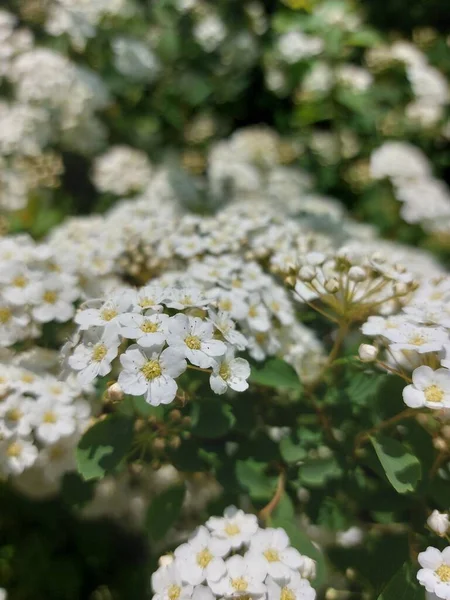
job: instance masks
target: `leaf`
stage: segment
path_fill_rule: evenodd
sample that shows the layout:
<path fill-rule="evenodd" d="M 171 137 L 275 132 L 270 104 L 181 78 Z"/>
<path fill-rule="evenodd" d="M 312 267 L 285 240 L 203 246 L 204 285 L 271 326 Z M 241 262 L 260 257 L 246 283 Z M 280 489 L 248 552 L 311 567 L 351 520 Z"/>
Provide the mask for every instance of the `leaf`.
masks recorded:
<path fill-rule="evenodd" d="M 158 541 L 162 539 L 179 517 L 185 496 L 186 490 L 185 485 L 177 485 L 166 490 L 154 498 L 151 503 L 147 512 L 146 519 L 146 529 L 153 541 Z"/>
<path fill-rule="evenodd" d="M 236 476 L 241 486 L 248 491 L 252 499 L 259 501 L 269 500 L 273 495 L 275 490 L 276 484 L 275 478 L 270 478 L 264 474 L 265 463 L 260 463 L 248 458 L 247 460 L 238 460 L 236 463 Z"/>
<path fill-rule="evenodd" d="M 280 443 L 280 452 L 284 460 L 288 463 L 295 463 L 306 458 L 307 454 L 306 450 L 301 446 L 298 437 L 291 434 L 291 435 L 282 439 Z"/>
<path fill-rule="evenodd" d="M 79 442 L 76 454 L 78 471 L 85 480 L 97 479 L 102 477 L 116 468 L 124 458 L 130 447 L 133 437 L 134 420 L 123 415 L 113 414 L 98 422 L 87 430 Z"/>
<path fill-rule="evenodd" d="M 274 388 L 282 388 L 300 391 L 302 386 L 297 374 L 293 368 L 283 360 L 274 357 L 266 362 L 260 370 L 253 365 L 250 380 L 253 383 Z"/>
<path fill-rule="evenodd" d="M 231 406 L 227 404 L 222 400 L 217 400 L 211 397 L 211 399 L 199 401 L 194 403 L 191 416 L 192 420 L 192 433 L 196 436 L 209 439 L 222 437 L 231 429 L 235 421 Z"/>
<path fill-rule="evenodd" d="M 95 483 L 94 481 L 86 481 L 76 472 L 68 472 L 63 475 L 61 490 L 61 497 L 65 504 L 72 507 L 80 508 L 93 498 Z"/>
<path fill-rule="evenodd" d="M 299 471 L 299 478 L 302 483 L 310 487 L 323 487 L 329 479 L 338 478 L 342 475 L 342 469 L 333 456 L 332 457 L 326 458 L 310 459 L 300 466 Z"/>
<path fill-rule="evenodd" d="M 425 589 L 417 582 L 415 570 L 410 564 L 405 563 L 389 582 L 378 597 L 377 600 L 425 600 Z"/>
<path fill-rule="evenodd" d="M 421 477 L 421 466 L 419 460 L 402 444 L 396 440 L 379 434 L 376 438 L 371 437 L 371 441 L 383 469 L 388 480 L 398 493 L 404 493 L 413 491 Z"/>

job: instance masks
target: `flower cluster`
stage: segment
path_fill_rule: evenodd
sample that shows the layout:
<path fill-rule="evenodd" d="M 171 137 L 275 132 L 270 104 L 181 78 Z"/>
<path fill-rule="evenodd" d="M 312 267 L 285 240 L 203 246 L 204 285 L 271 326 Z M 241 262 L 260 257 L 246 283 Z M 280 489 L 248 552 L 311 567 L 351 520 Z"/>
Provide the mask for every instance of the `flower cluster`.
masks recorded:
<path fill-rule="evenodd" d="M 247 380 L 250 374 L 250 368 L 247 361 L 241 358 L 235 358 L 235 351 L 244 349 L 247 344 L 246 338 L 235 329 L 235 324 L 227 314 L 213 312 L 211 302 L 198 288 L 162 287 L 154 284 L 136 290 L 125 290 L 114 294 L 104 302 L 89 302 L 89 308 L 81 308 L 74 317 L 79 326 L 80 341 L 75 343 L 73 350 L 68 358 L 68 365 L 78 373 L 78 379 L 83 386 L 109 374 L 113 368 L 112 362 L 120 356 L 120 370 L 117 382 L 125 393 L 135 396 L 145 395 L 147 403 L 155 406 L 172 403 L 177 394 L 177 379 L 189 366 L 210 372 L 210 386 L 215 393 L 222 394 L 229 388 L 236 391 L 244 391 L 248 386 Z M 124 345 L 129 341 L 133 342 L 124 352 Z"/>
<path fill-rule="evenodd" d="M 255 515 L 247 514 L 233 507 L 229 507 L 221 518 L 212 517 L 192 535 L 188 542 L 183 544 L 176 549 L 173 556 L 163 556 L 160 560 L 161 567 L 152 575 L 152 586 L 155 593 L 154 600 L 159 600 L 164 597 L 177 598 L 202 598 L 212 600 L 217 597 L 240 597 L 247 595 L 257 598 L 263 597 L 272 600 L 291 599 L 314 600 L 317 595 L 304 575 L 311 572 L 311 559 L 302 555 L 294 548 L 290 546 L 290 541 L 285 531 L 280 528 L 260 529 Z"/>

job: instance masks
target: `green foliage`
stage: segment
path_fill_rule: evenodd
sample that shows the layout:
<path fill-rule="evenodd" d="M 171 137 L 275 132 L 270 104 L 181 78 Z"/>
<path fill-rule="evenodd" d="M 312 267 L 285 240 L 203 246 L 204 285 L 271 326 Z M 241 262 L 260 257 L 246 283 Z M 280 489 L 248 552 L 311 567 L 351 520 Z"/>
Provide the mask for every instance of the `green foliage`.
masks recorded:
<path fill-rule="evenodd" d="M 277 358 L 267 360 L 262 368 L 259 368 L 253 365 L 250 381 L 258 385 L 280 389 L 288 389 L 296 391 L 301 391 L 302 387 L 301 383 L 294 369 L 284 361 Z"/>
<path fill-rule="evenodd" d="M 224 403 L 222 400 L 211 397 L 207 399 L 201 400 L 194 404 L 191 416 L 192 418 L 192 430 L 193 434 L 201 438 L 220 438 L 227 434 L 233 426 L 235 419 L 230 405 Z"/>
<path fill-rule="evenodd" d="M 372 437 L 371 441 L 387 478 L 396 491 L 403 494 L 414 490 L 421 476 L 421 466 L 419 460 L 402 444 L 396 440 L 379 434 L 377 437 Z"/>
<path fill-rule="evenodd" d="M 147 512 L 146 519 L 146 529 L 152 540 L 156 542 L 161 540 L 178 519 L 180 515 L 183 502 L 185 497 L 186 489 L 184 485 L 170 487 L 166 490 L 154 498 L 151 503 Z"/>
<path fill-rule="evenodd" d="M 389 582 L 378 597 L 377 600 L 425 600 L 425 589 L 418 584 L 415 571 L 412 569 L 410 564 L 405 563 L 402 567 Z"/>

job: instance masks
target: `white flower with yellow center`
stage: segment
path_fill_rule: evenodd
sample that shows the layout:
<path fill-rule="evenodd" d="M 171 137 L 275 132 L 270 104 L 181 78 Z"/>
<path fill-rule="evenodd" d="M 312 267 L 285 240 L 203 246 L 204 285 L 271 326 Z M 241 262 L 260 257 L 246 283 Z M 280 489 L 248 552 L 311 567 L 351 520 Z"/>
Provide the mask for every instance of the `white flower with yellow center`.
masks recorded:
<path fill-rule="evenodd" d="M 161 312 L 163 309 L 163 301 L 165 297 L 165 291 L 162 287 L 154 285 L 149 285 L 143 287 L 136 291 L 131 291 L 131 299 L 133 307 L 133 312 L 145 312 L 149 311 L 156 312 Z"/>
<path fill-rule="evenodd" d="M 209 299 L 205 297 L 201 290 L 195 287 L 186 287 L 182 288 L 167 288 L 165 291 L 165 303 L 168 308 L 172 308 L 178 310 L 183 310 L 187 308 L 201 308 L 205 307 L 210 303 Z"/>
<path fill-rule="evenodd" d="M 73 303 L 79 296 L 79 290 L 75 285 L 72 277 L 54 274 L 56 275 L 50 275 L 33 287 L 31 300 L 34 305 L 32 311 L 32 315 L 35 320 L 40 323 L 46 323 L 54 320 L 58 322 L 66 322 L 72 317 L 75 311 Z"/>
<path fill-rule="evenodd" d="M 0 295 L 0 347 L 7 347 L 27 337 L 28 331 L 27 326 L 29 323 L 29 317 L 24 313 L 23 313 L 21 308 L 15 307 L 5 300 Z"/>
<path fill-rule="evenodd" d="M 230 549 L 235 549 L 239 548 L 245 543 L 249 543 L 252 537 L 258 530 L 257 516 L 251 514 L 247 514 L 233 506 L 229 506 L 224 513 L 224 517 L 210 517 L 206 523 L 206 527 L 211 531 L 213 536 L 227 541 Z"/>
<path fill-rule="evenodd" d="M 71 368 L 78 372 L 78 380 L 82 386 L 90 383 L 99 376 L 102 377 L 108 374 L 111 370 L 111 363 L 117 355 L 120 341 L 114 330 L 108 329 L 103 332 L 101 328 L 94 328 L 83 337 L 83 343 L 77 346 L 74 352 L 68 359 L 68 363 Z"/>
<path fill-rule="evenodd" d="M 405 323 L 400 328 L 389 331 L 385 330 L 383 335 L 393 343 L 390 346 L 393 351 L 402 350 L 414 350 L 420 354 L 441 351 L 445 344 L 449 342 L 449 335 L 447 331 L 442 328 L 424 327 L 417 326 L 413 324 Z"/>
<path fill-rule="evenodd" d="M 192 597 L 193 587 L 183 583 L 181 576 L 175 563 L 171 563 L 170 565 L 161 567 L 151 576 L 152 587 L 155 593 L 152 600 L 188 600 Z"/>
<path fill-rule="evenodd" d="M 213 592 L 217 595 L 229 598 L 248 597 L 253 598 L 261 596 L 265 594 L 267 589 L 264 583 L 266 572 L 263 564 L 258 560 L 251 557 L 248 554 L 244 557 L 235 554 L 226 561 L 226 573 L 218 582 L 210 581 L 208 582 Z"/>
<path fill-rule="evenodd" d="M 264 566 L 266 574 L 275 579 L 289 579 L 293 571 L 297 570 L 301 567 L 303 560 L 302 555 L 295 549 L 290 546 L 289 538 L 284 530 L 280 528 L 268 528 L 257 532 L 251 539 L 250 544 L 249 555 L 260 561 Z"/>
<path fill-rule="evenodd" d="M 139 346 L 146 348 L 157 345 L 163 345 L 166 339 L 167 333 L 168 315 L 160 314 L 142 315 L 138 313 L 125 313 L 119 317 L 120 330 L 120 334 L 126 338 L 135 340 Z"/>
<path fill-rule="evenodd" d="M 259 294 L 253 294 L 249 299 L 249 303 L 246 318 L 249 328 L 254 331 L 259 332 L 268 332 L 271 326 L 271 323 L 268 311 L 262 302 Z"/>
<path fill-rule="evenodd" d="M 34 283 L 36 279 L 32 272 L 22 263 L 10 263 L 5 268 L 0 271 L 0 283 L 4 284 L 3 293 L 6 300 L 17 306 L 23 306 L 29 303 L 30 301 Z"/>
<path fill-rule="evenodd" d="M 41 443 L 50 444 L 54 444 L 63 438 L 74 434 L 77 425 L 75 411 L 75 406 L 63 404 L 51 398 L 41 397 L 30 407 L 30 420 L 34 427 L 36 436 Z"/>
<path fill-rule="evenodd" d="M 230 344 L 238 350 L 243 350 L 247 347 L 248 343 L 246 338 L 243 334 L 236 330 L 236 324 L 230 317 L 230 313 L 220 311 L 216 314 L 211 308 L 208 312 L 208 317 L 215 327 L 222 335 L 225 341 Z"/>
<path fill-rule="evenodd" d="M 214 358 L 225 354 L 227 348 L 223 342 L 214 338 L 214 327 L 212 323 L 201 319 L 197 317 L 189 317 L 183 314 L 178 314 L 169 320 L 168 326 L 169 332 L 167 339 L 168 345 L 178 350 L 193 364 L 201 368 L 208 368 L 213 364 Z"/>
<path fill-rule="evenodd" d="M 114 296 L 113 298 L 109 299 L 98 308 L 88 308 L 78 311 L 74 318 L 75 322 L 79 324 L 81 330 L 86 330 L 91 327 L 98 326 L 108 328 L 117 326 L 119 317 L 131 308 L 132 298 L 130 292 L 124 292 Z"/>
<path fill-rule="evenodd" d="M 440 410 L 446 408 L 450 408 L 450 370 L 445 368 L 434 370 L 427 366 L 420 366 L 412 373 L 412 384 L 407 386 L 403 390 L 403 399 L 406 405 L 412 408 L 421 408 L 423 407 Z"/>
<path fill-rule="evenodd" d="M 207 529 L 203 526 L 198 529 L 190 540 L 186 543 L 178 547 L 175 551 L 175 558 L 177 562 L 178 569 L 184 581 L 194 586 L 202 583 L 206 580 L 216 582 L 225 575 L 226 569 L 223 557 L 228 553 L 229 547 L 226 541 L 211 537 Z"/>
<path fill-rule="evenodd" d="M 175 379 L 186 370 L 186 363 L 183 352 L 176 348 L 170 347 L 162 351 L 162 346 L 153 346 L 144 350 L 133 344 L 120 358 L 123 369 L 119 375 L 118 382 L 124 392 L 136 396 L 145 395 L 147 402 L 152 405 L 168 404 L 174 400 L 178 387 Z"/>
<path fill-rule="evenodd" d="M 6 400 L 0 402 L 0 418 L 1 422 L 0 429 L 0 437 L 9 438 L 15 435 L 25 437 L 31 433 L 30 412 L 31 404 L 34 404 L 33 401 L 25 399 L 21 394 L 12 394 L 6 398 Z"/>
<path fill-rule="evenodd" d="M 14 437 L 5 441 L 0 443 L 0 472 L 2 472 L 6 475 L 19 475 L 26 469 L 32 466 L 35 462 L 38 456 L 38 450 L 31 440 L 19 437 Z"/>
<path fill-rule="evenodd" d="M 435 548 L 430 546 L 423 552 L 418 555 L 418 561 L 422 568 L 418 571 L 417 576 L 418 581 L 426 588 L 427 592 L 434 593 L 440 600 L 450 600 L 450 547 L 446 547 L 442 552 Z"/>
<path fill-rule="evenodd" d="M 210 377 L 210 385 L 212 390 L 217 394 L 224 394 L 228 388 L 235 391 L 242 392 L 248 389 L 249 385 L 247 381 L 250 375 L 250 366 L 247 360 L 240 358 L 234 358 L 234 353 L 233 349 L 229 349 L 225 355 L 216 360 L 212 366 L 213 371 Z"/>
<path fill-rule="evenodd" d="M 268 600 L 315 600 L 316 596 L 316 592 L 312 587 L 308 580 L 302 578 L 299 573 L 294 572 L 289 579 L 285 579 L 276 581 L 269 576 L 265 582 L 268 589 Z"/>

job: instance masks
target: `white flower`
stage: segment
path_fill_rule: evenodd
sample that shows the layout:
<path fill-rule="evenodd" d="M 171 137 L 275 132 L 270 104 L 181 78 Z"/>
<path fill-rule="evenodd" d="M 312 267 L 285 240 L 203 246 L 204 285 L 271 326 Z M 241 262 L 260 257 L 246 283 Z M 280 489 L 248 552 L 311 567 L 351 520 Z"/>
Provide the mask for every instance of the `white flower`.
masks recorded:
<path fill-rule="evenodd" d="M 77 346 L 72 356 L 69 357 L 68 363 L 71 368 L 79 372 L 78 377 L 79 382 L 83 385 L 90 383 L 98 376 L 102 377 L 108 374 L 111 370 L 111 363 L 117 355 L 120 342 L 116 332 L 110 329 L 103 332 L 101 328 L 93 328 L 85 337 L 82 344 Z"/>
<path fill-rule="evenodd" d="M 200 527 L 191 539 L 186 543 L 178 547 L 175 551 L 175 556 L 180 574 L 183 580 L 189 584 L 196 585 L 203 583 L 205 579 L 216 582 L 225 575 L 226 569 L 223 557 L 227 554 L 229 547 L 226 541 L 212 537 L 205 527 Z"/>
<path fill-rule="evenodd" d="M 375 346 L 368 344 L 360 344 L 358 351 L 359 357 L 362 362 L 372 362 L 377 359 L 378 354 L 378 350 Z"/>
<path fill-rule="evenodd" d="M 57 275 L 49 275 L 42 281 L 34 285 L 31 295 L 31 302 L 36 305 L 32 310 L 32 315 L 35 320 L 41 323 L 46 323 L 53 320 L 60 322 L 64 322 L 70 319 L 74 313 L 74 309 L 73 302 L 79 297 L 79 292 L 74 283 L 72 277 Z"/>
<path fill-rule="evenodd" d="M 72 435 L 76 431 L 75 409 L 73 405 L 69 405 L 63 404 L 51 398 L 41 397 L 32 405 L 30 419 L 34 427 L 37 438 L 42 442 L 46 444 L 54 444 L 61 438 Z"/>
<path fill-rule="evenodd" d="M 211 308 L 208 312 L 208 318 L 213 322 L 215 327 L 222 335 L 227 342 L 239 350 L 243 350 L 247 347 L 248 343 L 244 335 L 236 330 L 236 325 L 227 312 L 220 311 L 216 314 Z"/>
<path fill-rule="evenodd" d="M 450 527 L 449 515 L 446 513 L 441 513 L 437 510 L 434 510 L 428 518 L 427 523 L 431 530 L 440 536 L 444 536 Z"/>
<path fill-rule="evenodd" d="M 142 350 L 136 345 L 132 345 L 120 358 L 123 369 L 118 378 L 118 382 L 124 392 L 133 395 L 145 395 L 148 403 L 154 406 L 171 403 L 177 394 L 177 385 L 175 378 L 182 374 L 186 368 L 186 363 L 183 352 L 176 348 L 170 347 L 161 352 L 163 346 L 155 346 Z"/>
<path fill-rule="evenodd" d="M 131 299 L 133 306 L 133 310 L 135 311 L 141 312 L 150 310 L 154 312 L 161 312 L 163 308 L 163 302 L 167 294 L 163 287 L 152 285 L 143 287 L 136 291 L 131 293 Z"/>
<path fill-rule="evenodd" d="M 337 532 L 336 537 L 336 541 L 338 545 L 345 548 L 349 548 L 360 545 L 363 540 L 363 531 L 358 526 L 353 526 L 348 529 L 344 531 Z"/>
<path fill-rule="evenodd" d="M 9 438 L 15 436 L 26 437 L 31 433 L 30 414 L 31 405 L 34 404 L 33 401 L 29 400 L 18 394 L 12 394 L 0 403 L 0 418 L 2 419 L 0 433 L 0 438 L 3 437 Z"/>
<path fill-rule="evenodd" d="M 272 578 L 268 577 L 266 581 L 266 585 L 268 590 L 268 600 L 315 600 L 316 596 L 316 592 L 311 586 L 308 580 L 302 578 L 299 574 L 294 572 L 290 575 L 290 579 L 279 582 L 274 581 Z"/>
<path fill-rule="evenodd" d="M 215 360 L 212 358 L 224 355 L 226 351 L 226 345 L 221 341 L 213 338 L 214 327 L 212 323 L 208 321 L 204 321 L 197 317 L 189 317 L 183 314 L 179 314 L 170 319 L 168 324 L 169 332 L 167 339 L 168 345 L 178 350 L 193 364 L 201 368 L 207 368 L 211 366 Z"/>
<path fill-rule="evenodd" d="M 423 552 L 418 555 L 418 561 L 422 568 L 418 571 L 417 576 L 418 581 L 425 587 L 427 591 L 433 593 L 441 600 L 450 600 L 450 547 L 445 548 L 442 552 L 435 548 L 430 546 Z"/>
<path fill-rule="evenodd" d="M 320 38 L 307 35 L 300 31 L 290 31 L 280 36 L 278 43 L 278 50 L 280 54 L 288 63 L 293 64 L 301 60 L 321 53 L 324 47 L 324 43 Z"/>
<path fill-rule="evenodd" d="M 166 339 L 167 333 L 168 315 L 162 314 L 143 315 L 136 313 L 125 313 L 119 317 L 120 329 L 120 333 L 123 337 L 136 340 L 137 344 L 145 348 L 157 345 L 163 345 Z"/>
<path fill-rule="evenodd" d="M 127 312 L 131 305 L 131 296 L 128 292 L 124 292 L 107 301 L 99 308 L 86 308 L 88 309 L 78 311 L 73 320 L 80 325 L 81 330 L 86 330 L 94 326 L 112 327 L 117 326 L 119 318 L 123 313 Z"/>
<path fill-rule="evenodd" d="M 176 563 L 169 564 L 171 565 L 161 567 L 152 575 L 151 579 L 153 589 L 155 593 L 153 600 L 188 600 L 191 598 L 193 590 L 192 586 L 183 584 L 180 573 L 178 571 Z"/>
<path fill-rule="evenodd" d="M 29 322 L 29 317 L 23 312 L 21 308 L 15 307 L 0 297 L 0 347 L 6 347 L 11 345 L 20 340 L 24 339 L 29 332 L 27 326 Z"/>
<path fill-rule="evenodd" d="M 212 366 L 213 371 L 210 377 L 210 381 L 211 389 L 217 394 L 221 394 L 225 393 L 228 387 L 233 390 L 241 392 L 249 388 L 247 381 L 250 375 L 250 366 L 247 360 L 240 358 L 234 358 L 234 352 L 230 348 L 224 356 L 214 361 Z"/>
<path fill-rule="evenodd" d="M 63 474 L 76 468 L 75 455 L 75 450 L 78 440 L 78 435 L 62 438 L 57 443 L 45 446 L 40 452 L 38 460 L 38 465 L 42 467 L 45 479 L 52 482 L 58 481 Z"/>
<path fill-rule="evenodd" d="M 295 549 L 291 547 L 289 538 L 284 530 L 280 528 L 266 528 L 268 529 L 258 531 L 251 539 L 250 543 L 249 556 L 257 558 L 264 567 L 266 574 L 275 579 L 289 579 L 293 570 L 298 570 L 302 564 L 303 560 L 302 555 Z"/>
<path fill-rule="evenodd" d="M 245 543 L 249 542 L 258 529 L 258 524 L 256 515 L 246 514 L 232 505 L 225 510 L 223 518 L 219 517 L 210 517 L 206 523 L 206 527 L 211 531 L 213 535 L 221 539 L 227 540 L 230 548 L 235 549 L 239 548 Z"/>
<path fill-rule="evenodd" d="M 391 347 L 392 350 L 414 350 L 421 354 L 430 352 L 441 351 L 445 343 L 448 343 L 449 335 L 445 330 L 438 328 L 416 326 L 412 324 L 404 323 L 398 330 L 386 331 L 382 334 L 392 342 Z"/>
<path fill-rule="evenodd" d="M 0 272 L 0 282 L 4 284 L 3 293 L 5 299 L 12 304 L 19 306 L 27 305 L 30 301 L 32 296 L 33 285 L 35 282 L 35 277 L 33 277 L 33 273 L 23 264 L 14 262 L 4 267 Z"/>
<path fill-rule="evenodd" d="M 261 562 L 247 555 L 244 557 L 237 555 L 230 557 L 226 562 L 226 574 L 217 582 L 209 582 L 210 587 L 215 594 L 221 596 L 235 598 L 243 595 L 256 596 L 261 596 L 265 594 L 267 589 L 263 582 L 266 575 L 265 569 Z"/>
<path fill-rule="evenodd" d="M 252 330 L 259 332 L 265 332 L 270 329 L 271 325 L 269 314 L 266 308 L 263 304 L 258 294 L 250 296 L 248 310 L 246 317 L 247 323 Z"/>
<path fill-rule="evenodd" d="M 427 366 L 420 366 L 412 373 L 412 384 L 407 386 L 403 389 L 403 399 L 406 405 L 412 408 L 418 408 L 425 407 L 435 409 L 450 408 L 450 370 L 443 368 L 438 369 L 435 371 Z"/>
<path fill-rule="evenodd" d="M 228 291 L 221 289 L 214 290 L 212 295 L 217 298 L 217 305 L 219 310 L 230 314 L 232 318 L 240 320 L 239 319 L 244 319 L 248 311 L 248 306 L 246 302 L 246 292 L 239 290 Z"/>
<path fill-rule="evenodd" d="M 187 308 L 192 308 L 197 307 L 202 308 L 208 305 L 209 301 L 199 289 L 190 287 L 191 288 L 183 288 L 179 289 L 175 288 L 166 290 L 165 297 L 165 303 L 168 308 L 173 308 L 177 310 L 183 310 Z"/>
<path fill-rule="evenodd" d="M 22 438 L 14 437 L 0 444 L 0 468 L 7 474 L 18 475 L 34 464 L 38 456 L 38 450 L 34 444 L 29 440 Z"/>

